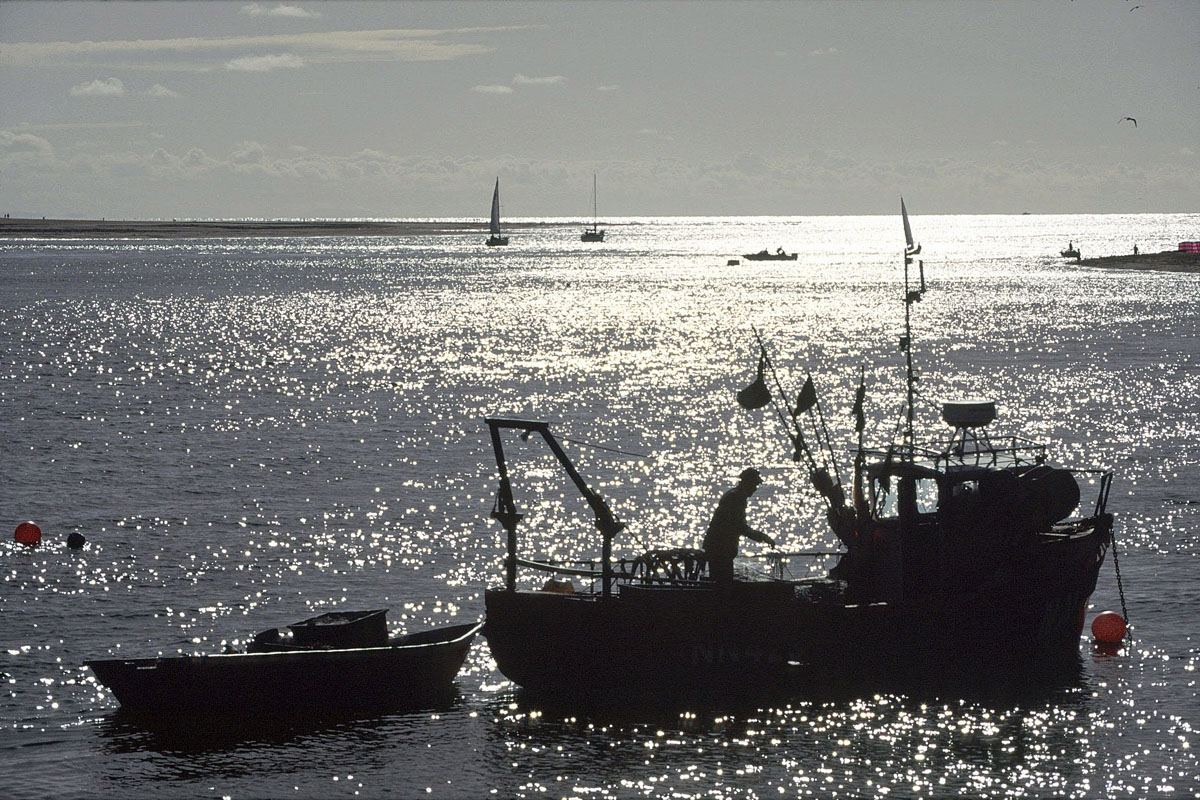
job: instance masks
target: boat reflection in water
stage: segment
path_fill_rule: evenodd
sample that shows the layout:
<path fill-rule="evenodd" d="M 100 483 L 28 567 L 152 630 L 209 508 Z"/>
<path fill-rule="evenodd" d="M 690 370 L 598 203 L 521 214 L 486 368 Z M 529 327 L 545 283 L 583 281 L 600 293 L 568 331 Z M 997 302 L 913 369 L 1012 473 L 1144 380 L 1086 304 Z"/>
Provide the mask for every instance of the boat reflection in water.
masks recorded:
<path fill-rule="evenodd" d="M 264 754 L 263 773 L 279 768 L 274 756 L 280 746 L 307 747 L 336 738 L 341 746 L 380 747 L 397 731 L 417 735 L 422 725 L 427 725 L 431 716 L 467 716 L 463 709 L 465 697 L 453 684 L 435 697 L 419 703 L 346 710 L 313 703 L 272 713 L 222 711 L 183 715 L 164 715 L 121 708 L 100 720 L 96 730 L 110 753 L 174 752 L 219 753 L 237 750 L 239 757 L 252 761 L 256 749 Z"/>
<path fill-rule="evenodd" d="M 502 674 L 534 693 L 568 697 L 723 698 L 868 685 L 953 687 L 1003 676 L 1015 682 L 1077 676 L 1084 611 L 1110 543 L 1113 518 L 1105 509 L 1113 474 L 1102 470 L 1069 470 L 1049 465 L 1045 447 L 1015 436 L 995 437 L 987 429 L 997 414 L 992 400 L 944 402 L 941 415 L 954 431 L 946 442 L 918 443 L 914 437 L 915 375 L 912 362 L 911 308 L 925 292 L 923 264 L 910 280 L 916 246 L 903 202 L 906 331 L 900 342 L 907 368 L 907 425 L 885 448 L 864 447 L 866 380 L 860 380 L 855 405 L 857 441 L 849 493 L 845 491 L 810 376 L 794 406 L 765 385 L 775 368 L 760 338 L 758 380 L 738 396 L 747 409 L 773 405 L 786 431 L 795 462 L 808 476 L 827 506 L 827 517 L 844 550 L 827 576 L 808 580 L 744 579 L 722 586 L 710 579 L 703 551 L 683 549 L 649 551 L 636 559 L 613 561 L 613 542 L 625 526 L 575 468 L 543 420 L 487 419 L 499 472 L 495 517 L 508 535 L 505 584 L 485 591 L 488 643 Z M 518 550 L 518 522 L 506 458 L 515 431 L 522 441 L 539 434 L 594 512 L 602 551 L 599 563 L 583 568 L 522 558 Z M 559 575 L 536 591 L 518 588 L 518 568 Z M 1096 495 L 1081 508 L 1080 479 L 1096 485 Z M 572 581 L 582 578 L 592 588 L 576 591 Z"/>

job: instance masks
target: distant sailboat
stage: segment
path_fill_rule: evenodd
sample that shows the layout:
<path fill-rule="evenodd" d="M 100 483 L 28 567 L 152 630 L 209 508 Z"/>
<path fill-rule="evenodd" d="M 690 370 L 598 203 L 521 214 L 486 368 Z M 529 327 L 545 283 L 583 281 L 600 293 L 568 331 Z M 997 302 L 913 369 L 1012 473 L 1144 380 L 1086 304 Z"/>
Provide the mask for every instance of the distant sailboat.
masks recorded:
<path fill-rule="evenodd" d="M 906 257 L 910 258 L 920 253 L 921 249 L 920 244 L 915 244 L 911 230 L 905 205 L 902 196 L 901 201 L 902 220 L 906 243 L 905 253 Z"/>
<path fill-rule="evenodd" d="M 509 237 L 500 235 L 500 208 L 498 179 L 497 177 L 492 201 L 490 223 L 490 235 L 486 243 L 489 246 L 503 246 L 509 244 Z"/>
<path fill-rule="evenodd" d="M 593 180 L 593 224 L 589 227 L 584 229 L 581 238 L 581 242 L 602 242 L 604 239 L 605 231 L 598 228 L 597 217 L 597 210 L 596 177 L 594 173 Z"/>

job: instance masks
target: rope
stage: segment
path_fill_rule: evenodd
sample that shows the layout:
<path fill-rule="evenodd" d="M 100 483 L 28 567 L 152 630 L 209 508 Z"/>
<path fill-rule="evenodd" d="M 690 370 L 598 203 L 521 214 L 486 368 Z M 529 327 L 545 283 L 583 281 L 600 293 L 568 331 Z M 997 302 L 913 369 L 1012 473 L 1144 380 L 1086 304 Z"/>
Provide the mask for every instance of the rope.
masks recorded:
<path fill-rule="evenodd" d="M 577 445 L 633 457 L 643 458 L 649 460 L 654 457 L 645 454 L 630 452 L 570 438 L 562 437 L 562 441 L 568 442 Z M 625 530 L 638 546 L 645 550 L 649 549 L 642 541 L 639 536 L 627 527 Z"/>
<path fill-rule="evenodd" d="M 835 477 L 839 486 L 841 485 L 840 469 L 833 449 L 823 413 L 822 405 L 818 393 L 815 405 L 820 423 L 821 432 L 829 457 L 829 463 L 835 474 Z M 806 378 L 811 381 L 811 374 Z"/>
<path fill-rule="evenodd" d="M 907 400 L 901 403 L 897 413 L 897 417 L 889 443 L 889 449 L 900 434 L 905 418 L 905 411 L 907 404 Z"/>
<path fill-rule="evenodd" d="M 654 457 L 646 454 L 631 452 L 574 439 L 562 437 L 562 441 L 582 446 L 633 457 L 648 459 L 652 459 Z"/>
<path fill-rule="evenodd" d="M 756 327 L 751 326 L 760 349 L 760 357 L 770 370 L 773 379 L 779 396 L 784 402 L 785 410 L 780 408 L 774 392 L 770 392 L 770 402 L 784 430 L 785 434 L 799 450 L 802 450 L 808 462 L 810 470 L 815 470 L 816 466 L 814 458 L 806 442 L 798 420 L 791 407 L 787 405 L 787 399 L 784 393 L 772 360 L 767 352 L 765 345 Z M 792 432 L 787 425 L 789 417 L 792 423 L 792 428 L 795 432 L 795 438 L 792 437 Z"/>
<path fill-rule="evenodd" d="M 791 421 L 796 437 L 792 440 L 797 453 L 802 452 L 806 460 L 811 476 L 817 472 L 818 466 L 815 458 L 803 434 L 800 418 L 786 402 L 787 398 L 783 391 L 773 362 L 767 352 L 765 345 L 757 328 L 751 326 L 760 348 L 761 356 L 769 367 L 779 395 L 784 401 L 787 414 Z M 835 474 L 830 477 L 836 480 L 836 485 L 841 486 L 840 475 L 824 423 L 824 417 L 820 417 L 821 426 L 814 435 L 818 453 L 825 457 L 821 449 L 821 433 L 824 432 L 826 448 L 829 452 L 831 462 L 821 464 L 821 469 L 831 468 Z M 775 409 L 787 436 L 791 437 L 783 411 L 780 408 L 773 393 L 770 402 Z M 833 509 L 833 500 L 822 493 L 822 498 Z M 819 415 L 821 413 L 819 397 L 816 404 Z"/>

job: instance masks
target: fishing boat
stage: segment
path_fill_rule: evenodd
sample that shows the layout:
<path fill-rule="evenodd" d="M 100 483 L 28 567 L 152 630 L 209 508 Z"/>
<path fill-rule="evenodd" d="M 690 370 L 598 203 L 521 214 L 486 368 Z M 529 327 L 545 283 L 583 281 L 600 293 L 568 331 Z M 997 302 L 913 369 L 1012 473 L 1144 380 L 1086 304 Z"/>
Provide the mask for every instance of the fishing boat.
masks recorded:
<path fill-rule="evenodd" d="M 773 574 L 744 575 L 730 582 L 713 580 L 704 551 L 687 548 L 651 550 L 632 558 L 613 559 L 613 547 L 626 526 L 576 469 L 544 420 L 487 418 L 500 479 L 492 516 L 505 529 L 507 550 L 504 584 L 485 590 L 487 642 L 502 674 L 535 693 L 602 699 L 719 697 L 811 687 L 916 681 L 952 684 L 962 678 L 1022 680 L 1077 668 L 1085 609 L 1111 541 L 1113 517 L 1106 508 L 1113 475 L 1102 469 L 1069 470 L 1049 464 L 1045 446 L 1014 436 L 992 434 L 996 403 L 986 398 L 944 402 L 941 416 L 952 432 L 947 440 L 922 443 L 915 439 L 911 309 L 927 290 L 903 202 L 905 331 L 899 342 L 906 368 L 905 426 L 881 448 L 864 445 L 866 383 L 860 378 L 854 405 L 856 437 L 848 491 L 836 466 L 811 375 L 792 405 L 765 377 L 778 375 L 766 346 L 759 337 L 758 376 L 736 399 L 747 410 L 775 407 L 792 459 L 821 496 L 838 549 L 780 554 Z M 544 441 L 594 513 L 600 551 L 599 561 L 566 563 L 520 553 L 517 527 L 523 517 L 514 502 L 506 455 L 536 434 Z M 797 579 L 786 577 L 792 563 L 823 555 L 838 559 L 825 574 Z M 1081 506 L 1080 482 L 1094 486 L 1095 497 Z"/>
<path fill-rule="evenodd" d="M 509 244 L 509 237 L 506 235 L 501 235 L 500 218 L 500 207 L 498 177 L 496 180 L 492 201 L 490 219 L 490 235 L 486 242 L 487 246 L 505 246 Z"/>
<path fill-rule="evenodd" d="M 387 710 L 436 704 L 448 696 L 473 640 L 483 625 L 479 622 L 439 627 L 388 639 L 383 611 L 327 614 L 289 626 L 290 634 L 274 629 L 256 635 L 244 652 L 168 657 L 85 661 L 102 685 L 108 687 L 126 712 L 153 714 L 156 718 L 247 713 L 261 715 L 298 716 L 316 713 Z"/>
<path fill-rule="evenodd" d="M 743 254 L 743 258 L 752 261 L 758 261 L 775 260 L 782 261 L 789 260 L 793 261 L 798 259 L 798 253 L 787 254 L 782 248 L 778 248 L 773 254 L 765 249 L 756 253 Z"/>
<path fill-rule="evenodd" d="M 1061 257 L 1068 258 L 1080 259 L 1081 255 L 1080 250 L 1073 245 L 1073 242 L 1070 242 L 1067 248 L 1059 252 Z"/>
<path fill-rule="evenodd" d="M 596 177 L 594 173 L 593 180 L 593 222 L 591 226 L 584 229 L 581 235 L 581 242 L 602 242 L 604 239 L 605 231 L 598 228 L 597 211 Z"/>

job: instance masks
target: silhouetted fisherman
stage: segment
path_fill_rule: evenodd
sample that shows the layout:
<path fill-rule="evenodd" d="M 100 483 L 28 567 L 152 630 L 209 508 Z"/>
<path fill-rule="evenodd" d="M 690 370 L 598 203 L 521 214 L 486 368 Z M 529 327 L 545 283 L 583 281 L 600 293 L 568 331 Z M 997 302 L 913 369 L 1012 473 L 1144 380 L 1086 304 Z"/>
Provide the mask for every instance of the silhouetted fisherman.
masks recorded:
<path fill-rule="evenodd" d="M 775 541 L 769 536 L 749 526 L 746 520 L 746 505 L 749 498 L 763 482 L 757 469 L 749 468 L 740 473 L 738 485 L 724 493 L 720 500 L 709 525 L 703 543 L 711 577 L 719 583 L 727 584 L 733 581 L 733 563 L 738 551 L 741 536 L 775 547 Z"/>

